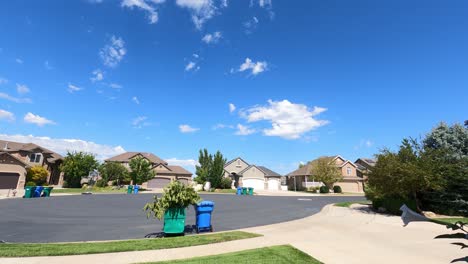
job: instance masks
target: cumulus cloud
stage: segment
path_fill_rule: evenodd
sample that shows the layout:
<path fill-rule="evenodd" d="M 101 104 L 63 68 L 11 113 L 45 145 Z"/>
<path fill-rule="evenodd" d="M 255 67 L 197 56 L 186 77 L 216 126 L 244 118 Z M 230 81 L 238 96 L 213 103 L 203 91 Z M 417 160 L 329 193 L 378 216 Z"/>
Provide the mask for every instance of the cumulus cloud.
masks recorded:
<path fill-rule="evenodd" d="M 218 43 L 222 36 L 221 32 L 217 31 L 213 33 L 211 33 L 205 34 L 203 38 L 202 37 L 202 41 L 206 43 L 207 44 L 213 44 Z"/>
<path fill-rule="evenodd" d="M 245 29 L 245 33 L 247 34 L 251 34 L 252 33 L 257 29 L 259 21 L 257 17 L 254 16 L 243 24 Z"/>
<path fill-rule="evenodd" d="M 234 104 L 230 103 L 229 104 L 229 109 L 230 113 L 234 112 L 236 110 L 236 106 Z"/>
<path fill-rule="evenodd" d="M 8 83 L 8 79 L 0 77 L 0 85 L 7 84 Z"/>
<path fill-rule="evenodd" d="M 252 129 L 247 126 L 246 126 L 239 124 L 237 126 L 237 132 L 236 130 L 235 135 L 249 135 L 254 133 L 257 131 L 254 129 Z"/>
<path fill-rule="evenodd" d="M 111 83 L 107 85 L 110 86 L 108 87 L 115 89 L 119 89 L 123 88 L 123 86 L 119 84 L 115 83 Z"/>
<path fill-rule="evenodd" d="M 102 81 L 104 78 L 104 72 L 99 69 L 97 69 L 92 72 L 92 77 L 89 79 L 93 82 Z"/>
<path fill-rule="evenodd" d="M 183 167 L 192 173 L 195 172 L 195 166 L 199 165 L 199 164 L 196 160 L 192 159 L 183 159 L 173 158 L 165 159 L 165 161 L 170 165 L 175 165 Z"/>
<path fill-rule="evenodd" d="M 191 133 L 195 132 L 199 130 L 199 128 L 195 128 L 190 126 L 191 125 L 185 124 L 181 124 L 183 125 L 179 125 L 179 128 L 180 132 L 185 133 Z"/>
<path fill-rule="evenodd" d="M 151 123 L 146 121 L 148 118 L 145 116 L 139 116 L 134 119 L 133 118 L 132 124 L 134 128 L 140 128 L 151 125 Z"/>
<path fill-rule="evenodd" d="M 127 51 L 125 47 L 125 43 L 122 38 L 113 35 L 110 39 L 108 44 L 103 47 L 100 51 L 99 53 L 102 61 L 104 65 L 105 65 L 112 68 L 117 66 L 124 57 L 125 56 Z"/>
<path fill-rule="evenodd" d="M 37 125 L 41 127 L 48 124 L 55 124 L 55 122 L 44 117 L 42 117 L 38 115 L 36 115 L 30 112 L 28 112 L 24 117 L 24 121 L 27 123 L 29 123 Z"/>
<path fill-rule="evenodd" d="M 250 58 L 246 58 L 244 63 L 241 64 L 238 70 L 239 72 L 250 71 L 252 75 L 257 75 L 267 70 L 268 70 L 268 65 L 266 61 L 261 61 L 253 62 Z"/>
<path fill-rule="evenodd" d="M 30 92 L 30 89 L 28 88 L 29 87 L 23 84 L 19 84 L 17 83 L 16 85 L 18 94 L 21 94 L 22 95 Z"/>
<path fill-rule="evenodd" d="M 18 58 L 15 59 L 16 63 L 21 64 L 25 63 L 24 62 L 22 59 Z"/>
<path fill-rule="evenodd" d="M 77 86 L 70 83 L 68 85 L 68 92 L 72 93 L 77 92 L 83 90 L 83 88 Z"/>
<path fill-rule="evenodd" d="M 223 123 L 219 123 L 215 125 L 211 128 L 214 130 L 222 129 L 227 128 L 234 129 L 234 126 L 230 125 L 222 124 Z"/>
<path fill-rule="evenodd" d="M 185 71 L 198 71 L 200 68 L 200 66 L 197 66 L 197 63 L 192 61 L 190 61 L 186 64 L 185 69 Z"/>
<path fill-rule="evenodd" d="M 139 105 L 140 103 L 139 99 L 135 96 L 131 98 L 133 99 L 132 100 L 134 103 Z"/>
<path fill-rule="evenodd" d="M 326 111 L 326 108 L 319 107 L 315 107 L 311 109 L 305 105 L 292 103 L 287 100 L 279 101 L 268 100 L 268 105 L 264 106 L 255 106 L 241 112 L 241 117 L 245 118 L 250 123 L 257 122 L 265 120 L 271 123 L 271 128 L 265 129 L 263 130 L 263 134 L 267 136 L 276 136 L 288 139 L 297 139 L 302 137 L 306 133 L 329 123 L 329 121 L 316 119 L 316 116 Z"/>
<path fill-rule="evenodd" d="M 10 94 L 2 93 L 0 91 L 0 99 L 4 99 L 17 103 L 30 103 L 33 101 L 29 98 L 19 98 L 12 96 L 8 95 Z"/>
<path fill-rule="evenodd" d="M 67 152 L 77 151 L 81 151 L 95 154 L 98 160 L 103 160 L 111 157 L 125 152 L 124 148 L 120 146 L 113 146 L 98 144 L 90 141 L 86 141 L 78 139 L 59 139 L 47 137 L 39 137 L 31 135 L 12 135 L 0 134 L 0 139 L 2 140 L 19 142 L 26 143 L 33 143 L 39 145 L 56 152 L 62 155 L 66 155 Z"/>
<path fill-rule="evenodd" d="M 176 0 L 176 4 L 180 7 L 188 9 L 191 13 L 192 20 L 196 28 L 200 30 L 205 22 L 210 19 L 214 16 L 216 12 L 216 8 L 212 0 Z"/>
<path fill-rule="evenodd" d="M 0 120 L 3 120 L 11 122 L 15 120 L 15 118 L 14 114 L 8 111 L 0 109 Z"/>
<path fill-rule="evenodd" d="M 156 10 L 155 5 L 160 4 L 165 2 L 165 0 L 124 0 L 120 3 L 122 7 L 126 7 L 131 9 L 136 8 L 141 9 L 147 13 L 147 17 L 150 24 L 154 24 L 158 22 L 159 18 L 158 13 Z"/>

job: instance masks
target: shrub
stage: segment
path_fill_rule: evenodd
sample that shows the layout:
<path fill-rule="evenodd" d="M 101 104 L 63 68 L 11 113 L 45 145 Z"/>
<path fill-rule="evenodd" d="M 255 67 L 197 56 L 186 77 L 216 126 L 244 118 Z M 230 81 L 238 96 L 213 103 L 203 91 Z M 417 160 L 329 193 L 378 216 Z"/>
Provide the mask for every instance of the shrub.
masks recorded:
<path fill-rule="evenodd" d="M 32 187 L 36 186 L 36 183 L 31 181 L 27 181 L 29 182 L 26 182 L 25 186 L 34 186 Z"/>
<path fill-rule="evenodd" d="M 385 197 L 383 198 L 375 198 L 372 202 L 372 207 L 377 210 L 380 208 L 385 208 L 385 212 L 390 214 L 397 215 L 401 215 L 401 213 L 400 209 L 403 204 L 405 204 L 411 209 L 415 211 L 417 209 L 416 202 L 413 200 L 397 197 Z"/>
<path fill-rule="evenodd" d="M 148 203 L 144 206 L 143 210 L 147 212 L 147 217 L 150 217 L 152 215 L 160 220 L 163 218 L 164 214 L 168 209 L 173 208 L 185 208 L 190 205 L 198 203 L 201 199 L 197 192 L 193 188 L 192 186 L 187 186 L 183 184 L 178 181 L 172 181 L 169 185 L 165 187 L 163 191 L 163 195 L 159 198 L 155 195 L 153 201 Z"/>
<path fill-rule="evenodd" d="M 106 187 L 107 185 L 107 181 L 104 179 L 100 179 L 96 181 L 95 186 L 100 187 Z"/>
<path fill-rule="evenodd" d="M 336 193 L 342 193 L 342 189 L 339 185 L 335 185 L 333 188 L 333 192 Z"/>
<path fill-rule="evenodd" d="M 48 172 L 44 167 L 40 166 L 36 166 L 29 168 L 27 171 L 27 175 L 26 177 L 27 181 L 34 182 L 38 185 L 41 185 L 46 182 L 48 176 Z"/>
<path fill-rule="evenodd" d="M 221 181 L 220 188 L 223 189 L 231 189 L 232 182 L 231 178 L 227 177 L 224 177 Z"/>
<path fill-rule="evenodd" d="M 320 189 L 320 193 L 329 193 L 329 187 L 327 186 L 321 186 Z"/>
<path fill-rule="evenodd" d="M 62 188 L 68 188 L 69 187 L 68 182 L 64 180 L 62 186 Z"/>

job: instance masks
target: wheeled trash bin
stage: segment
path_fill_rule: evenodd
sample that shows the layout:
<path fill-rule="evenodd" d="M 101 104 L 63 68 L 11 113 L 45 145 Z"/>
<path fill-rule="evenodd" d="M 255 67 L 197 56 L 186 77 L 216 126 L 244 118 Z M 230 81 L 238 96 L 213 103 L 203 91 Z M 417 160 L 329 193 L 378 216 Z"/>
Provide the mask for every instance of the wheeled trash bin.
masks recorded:
<path fill-rule="evenodd" d="M 214 202 L 210 201 L 203 201 L 194 206 L 196 211 L 196 232 L 198 233 L 201 231 L 209 231 L 213 232 L 213 228 L 211 222 L 211 215 L 214 209 Z"/>

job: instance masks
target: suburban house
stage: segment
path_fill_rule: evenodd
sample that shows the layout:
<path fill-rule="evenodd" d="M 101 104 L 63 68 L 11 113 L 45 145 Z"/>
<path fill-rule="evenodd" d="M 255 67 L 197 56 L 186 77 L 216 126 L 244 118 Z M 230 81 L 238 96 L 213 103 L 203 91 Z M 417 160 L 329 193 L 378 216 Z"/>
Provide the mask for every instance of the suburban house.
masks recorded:
<path fill-rule="evenodd" d="M 322 157 L 315 160 L 309 162 L 300 168 L 288 174 L 288 185 L 290 189 L 295 190 L 299 190 L 304 188 L 320 186 L 323 183 L 316 182 L 313 176 L 313 169 L 315 161 L 322 158 L 329 160 L 329 163 L 335 166 L 340 172 L 343 177 L 343 179 L 335 184 L 340 186 L 344 192 L 350 192 L 359 193 L 363 192 L 363 180 L 362 173 L 356 164 L 337 155 L 338 156 Z"/>
<path fill-rule="evenodd" d="M 0 189 L 23 189 L 26 182 L 27 169 L 36 166 L 42 166 L 47 170 L 49 174 L 46 181 L 49 185 L 61 185 L 63 181 L 63 174 L 60 172 L 59 167 L 63 160 L 62 156 L 52 151 L 32 143 L 23 143 L 0 140 Z"/>
<path fill-rule="evenodd" d="M 354 162 L 358 168 L 358 177 L 363 177 L 364 180 L 366 180 L 368 174 L 376 164 L 376 160 L 375 159 L 365 158 L 359 158 Z"/>
<path fill-rule="evenodd" d="M 263 166 L 259 166 L 247 163 L 246 161 L 239 157 L 226 163 L 224 169 L 224 177 L 230 177 L 234 182 L 235 187 L 251 187 L 255 190 L 282 190 L 282 185 L 286 186 L 286 178 L 275 172 Z"/>
<path fill-rule="evenodd" d="M 156 174 L 154 178 L 142 184 L 143 187 L 148 188 L 163 188 L 172 181 L 175 180 L 179 181 L 185 184 L 190 184 L 192 181 L 192 173 L 183 168 L 179 166 L 168 165 L 168 163 L 157 156 L 151 153 L 141 152 L 125 152 L 125 153 L 115 156 L 105 160 L 105 162 L 118 162 L 130 170 L 130 160 L 137 157 L 142 157 L 148 161 L 151 165 Z"/>

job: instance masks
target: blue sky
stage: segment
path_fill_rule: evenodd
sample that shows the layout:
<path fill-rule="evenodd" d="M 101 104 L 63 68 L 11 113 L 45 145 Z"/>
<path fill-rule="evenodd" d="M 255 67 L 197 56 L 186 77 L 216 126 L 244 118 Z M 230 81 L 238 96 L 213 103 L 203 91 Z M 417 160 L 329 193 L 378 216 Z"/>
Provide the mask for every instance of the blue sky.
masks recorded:
<path fill-rule="evenodd" d="M 207 148 L 212 152 L 219 150 L 229 159 L 239 156 L 252 163 L 266 166 L 281 173 L 289 173 L 300 163 L 320 156 L 339 154 L 351 160 L 361 157 L 370 157 L 384 147 L 395 148 L 403 137 L 423 135 L 439 122 L 461 122 L 468 117 L 468 1 L 360 1 L 198 0 L 137 0 L 21 1 L 0 1 L 0 138 L 19 141 L 33 141 L 62 153 L 69 149 L 90 151 L 103 158 L 125 151 L 148 151 L 170 161 L 191 168 L 200 148 Z"/>

